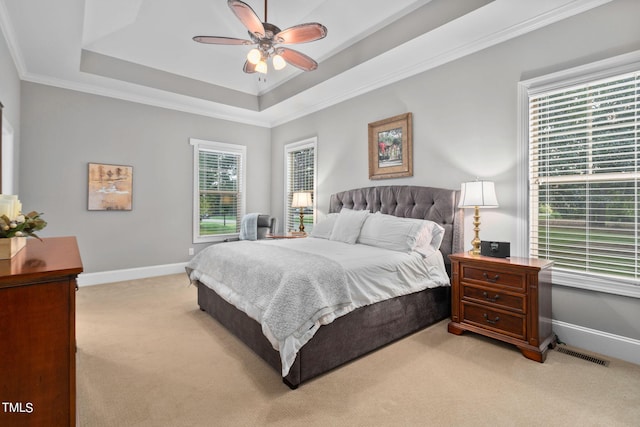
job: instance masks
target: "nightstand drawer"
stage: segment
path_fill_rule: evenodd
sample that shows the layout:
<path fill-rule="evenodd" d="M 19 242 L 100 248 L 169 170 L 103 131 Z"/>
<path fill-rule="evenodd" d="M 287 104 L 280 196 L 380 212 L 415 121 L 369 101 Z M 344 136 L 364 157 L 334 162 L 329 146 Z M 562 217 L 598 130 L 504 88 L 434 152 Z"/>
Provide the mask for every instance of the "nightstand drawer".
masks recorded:
<path fill-rule="evenodd" d="M 462 280 L 471 280 L 476 281 L 482 284 L 488 284 L 494 286 L 501 286 L 518 290 L 524 292 L 525 290 L 526 277 L 518 274 L 501 271 L 498 269 L 493 269 L 479 268 L 474 266 L 464 265 L 462 267 Z"/>
<path fill-rule="evenodd" d="M 519 339 L 526 339 L 525 316 L 500 310 L 489 308 L 485 306 L 478 305 L 471 303 L 463 302 L 462 307 L 462 314 L 463 322 L 471 324 Z"/>
<path fill-rule="evenodd" d="M 511 294 L 504 291 L 490 288 L 470 286 L 466 284 L 462 285 L 463 290 L 462 297 L 466 300 L 471 300 L 481 304 L 488 304 L 508 309 L 512 309 L 522 313 L 526 313 L 526 297 L 522 294 Z"/>

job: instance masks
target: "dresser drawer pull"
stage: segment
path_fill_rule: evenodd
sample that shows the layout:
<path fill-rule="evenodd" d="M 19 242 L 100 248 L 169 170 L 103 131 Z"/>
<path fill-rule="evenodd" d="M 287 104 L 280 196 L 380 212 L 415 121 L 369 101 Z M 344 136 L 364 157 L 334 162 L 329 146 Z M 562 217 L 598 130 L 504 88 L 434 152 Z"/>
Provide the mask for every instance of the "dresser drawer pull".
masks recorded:
<path fill-rule="evenodd" d="M 487 323 L 495 325 L 500 319 L 499 316 L 496 316 L 495 319 L 489 319 L 488 315 L 485 313 L 484 312 L 483 316 Z"/>
<path fill-rule="evenodd" d="M 494 302 L 496 302 L 500 297 L 500 295 L 499 294 L 495 294 L 495 296 L 491 297 L 490 298 L 487 292 L 483 292 L 483 295 L 487 301 Z"/>
<path fill-rule="evenodd" d="M 500 276 L 497 274 L 492 278 L 490 278 L 486 272 L 483 272 L 483 277 L 484 275 L 485 280 L 489 281 L 487 282 L 495 283 L 499 280 Z"/>

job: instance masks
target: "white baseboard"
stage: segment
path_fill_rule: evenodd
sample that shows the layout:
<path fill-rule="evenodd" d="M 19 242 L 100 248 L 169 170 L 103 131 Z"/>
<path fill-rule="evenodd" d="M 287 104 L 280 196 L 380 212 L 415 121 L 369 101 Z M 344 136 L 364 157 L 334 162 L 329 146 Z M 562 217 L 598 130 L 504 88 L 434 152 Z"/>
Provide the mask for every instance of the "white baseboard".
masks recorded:
<path fill-rule="evenodd" d="M 145 267 L 92 273 L 81 273 L 78 277 L 78 287 L 130 280 L 173 274 L 184 273 L 186 278 L 186 273 L 185 269 L 186 263 L 171 264 Z"/>
<path fill-rule="evenodd" d="M 585 350 L 623 360 L 640 365 L 640 340 L 635 339 L 613 334 L 580 326 L 556 320 L 553 320 L 553 330 L 561 341 L 573 347 L 580 348 Z"/>

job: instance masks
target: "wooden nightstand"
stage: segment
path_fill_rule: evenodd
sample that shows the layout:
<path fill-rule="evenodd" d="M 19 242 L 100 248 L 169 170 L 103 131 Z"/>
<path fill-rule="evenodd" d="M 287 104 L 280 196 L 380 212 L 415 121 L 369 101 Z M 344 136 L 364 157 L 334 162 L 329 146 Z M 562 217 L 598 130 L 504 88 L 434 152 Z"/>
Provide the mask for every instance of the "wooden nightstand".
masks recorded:
<path fill-rule="evenodd" d="M 470 331 L 516 345 L 525 357 L 540 362 L 544 362 L 548 346 L 555 346 L 555 336 L 552 330 L 551 315 L 551 261 L 525 258 L 496 258 L 459 253 L 450 255 L 452 263 L 452 319 L 448 326 L 448 332 L 459 335 L 466 331 Z"/>

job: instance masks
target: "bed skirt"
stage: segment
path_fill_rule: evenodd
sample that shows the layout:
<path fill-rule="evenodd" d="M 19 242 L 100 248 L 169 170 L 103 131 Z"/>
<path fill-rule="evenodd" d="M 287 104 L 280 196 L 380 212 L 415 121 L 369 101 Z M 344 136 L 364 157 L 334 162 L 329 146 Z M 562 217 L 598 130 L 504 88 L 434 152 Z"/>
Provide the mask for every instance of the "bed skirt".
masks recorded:
<path fill-rule="evenodd" d="M 282 381 L 293 390 L 301 383 L 324 373 L 347 362 L 435 323 L 450 316 L 450 286 L 426 290 L 380 302 L 357 309 L 327 325 L 321 326 L 312 339 L 301 348 L 289 373 Z M 205 285 L 197 282 L 199 306 L 242 341 L 277 371 L 281 373 L 281 363 L 279 354 L 263 334 L 260 324 L 226 301 Z"/>

